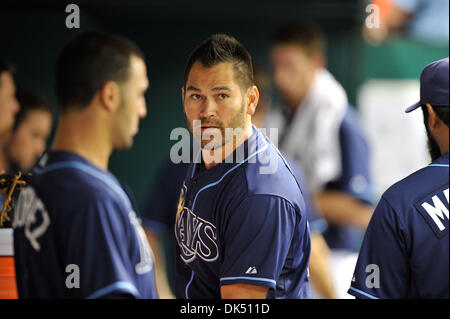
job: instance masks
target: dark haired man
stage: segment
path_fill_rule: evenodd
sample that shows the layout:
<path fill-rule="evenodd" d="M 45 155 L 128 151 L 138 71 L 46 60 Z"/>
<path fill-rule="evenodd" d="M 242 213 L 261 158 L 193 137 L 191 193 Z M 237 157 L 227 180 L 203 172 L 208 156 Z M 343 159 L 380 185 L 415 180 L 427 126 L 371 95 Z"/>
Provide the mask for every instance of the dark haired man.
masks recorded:
<path fill-rule="evenodd" d="M 18 171 L 25 172 L 29 170 L 35 163 L 45 150 L 47 139 L 50 133 L 52 122 L 52 109 L 41 96 L 31 91 L 19 89 L 17 93 L 17 99 L 21 105 L 20 110 L 17 114 L 15 120 L 11 135 L 5 147 L 5 153 L 8 163 L 8 170 L 14 172 Z"/>
<path fill-rule="evenodd" d="M 432 161 L 428 166 L 419 170 L 390 187 L 383 195 L 376 208 L 365 235 L 351 285 L 348 292 L 358 298 L 377 299 L 381 298 L 396 299 L 449 298 L 449 93 L 449 57 L 427 65 L 421 73 L 420 82 L 420 101 L 408 108 L 406 113 L 421 107 L 424 114 L 424 122 L 429 141 L 429 149 Z"/>
<path fill-rule="evenodd" d="M 328 222 L 328 228 L 323 234 L 332 251 L 332 266 L 338 298 L 347 298 L 347 282 L 351 277 L 353 266 L 346 266 L 356 261 L 362 231 L 366 228 L 371 216 L 372 210 L 371 204 L 373 197 L 369 171 L 368 148 L 355 111 L 349 104 L 345 90 L 325 67 L 325 38 L 318 26 L 310 22 L 283 25 L 275 31 L 272 39 L 271 58 L 274 69 L 274 81 L 282 99 L 283 107 L 275 109 L 268 114 L 266 126 L 279 129 L 279 147 L 282 152 L 299 161 L 305 173 L 310 192 L 317 204 L 318 208 Z"/>
<path fill-rule="evenodd" d="M 182 95 L 187 124 L 194 136 L 201 145 L 200 160 L 190 165 L 181 192 L 176 219 L 175 234 L 177 241 L 177 264 L 176 297 L 183 298 L 311 298 L 309 279 L 307 270 L 310 251 L 310 236 L 305 211 L 305 203 L 299 186 L 287 164 L 269 140 L 250 123 L 258 102 L 259 92 L 253 81 L 253 72 L 251 56 L 237 40 L 227 35 L 217 34 L 206 40 L 195 49 L 189 57 L 185 71 Z"/>
<path fill-rule="evenodd" d="M 19 110 L 19 106 L 15 94 L 15 87 L 12 75 L 14 70 L 11 64 L 1 59 L 0 60 L 0 172 L 7 169 L 7 162 L 3 150 L 4 145 L 7 141 L 14 123 L 14 116 Z"/>
<path fill-rule="evenodd" d="M 79 35 L 66 45 L 58 58 L 56 68 L 56 89 L 61 115 L 51 151 L 45 155 L 34 170 L 28 186 L 21 191 L 13 222 L 15 259 L 19 298 L 157 298 L 154 278 L 152 254 L 129 195 L 115 177 L 107 170 L 109 158 L 113 150 L 129 148 L 138 129 L 138 121 L 146 115 L 146 104 L 144 94 L 148 86 L 148 82 L 144 57 L 135 44 L 118 36 L 95 32 L 87 32 Z"/>

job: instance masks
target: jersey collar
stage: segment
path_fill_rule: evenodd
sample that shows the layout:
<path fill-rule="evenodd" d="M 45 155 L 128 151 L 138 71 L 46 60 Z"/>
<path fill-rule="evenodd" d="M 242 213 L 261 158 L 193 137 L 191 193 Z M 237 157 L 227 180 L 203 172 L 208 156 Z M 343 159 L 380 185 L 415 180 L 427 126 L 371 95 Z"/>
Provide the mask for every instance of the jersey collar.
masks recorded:
<path fill-rule="evenodd" d="M 252 153 L 256 151 L 262 147 L 261 142 L 260 134 L 258 129 L 253 125 L 252 128 L 253 131 L 251 136 L 243 143 L 231 154 L 222 162 L 207 170 L 204 167 L 203 161 L 201 158 L 201 163 L 195 163 L 192 171 L 191 178 L 201 177 L 203 176 L 220 175 L 236 166 L 236 165 L 245 164 L 246 160 Z M 240 154 L 237 152 L 243 152 L 243 155 L 239 161 L 236 161 L 236 154 Z M 199 155 L 201 157 L 201 151 Z"/>
<path fill-rule="evenodd" d="M 449 152 L 448 152 L 444 154 L 432 162 L 432 164 L 444 164 L 449 165 Z"/>

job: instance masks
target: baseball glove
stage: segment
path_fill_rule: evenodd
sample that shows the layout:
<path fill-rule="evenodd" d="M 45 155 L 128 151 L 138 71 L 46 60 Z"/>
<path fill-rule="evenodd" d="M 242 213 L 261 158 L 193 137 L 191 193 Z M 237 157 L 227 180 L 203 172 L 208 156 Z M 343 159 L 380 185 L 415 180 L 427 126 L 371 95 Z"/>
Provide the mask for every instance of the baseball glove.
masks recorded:
<path fill-rule="evenodd" d="M 0 174 L 0 209 L 0 228 L 4 228 L 11 227 L 12 216 L 11 216 L 14 205 L 18 195 L 22 187 L 26 185 L 26 182 L 20 171 L 17 175 L 9 174 Z"/>

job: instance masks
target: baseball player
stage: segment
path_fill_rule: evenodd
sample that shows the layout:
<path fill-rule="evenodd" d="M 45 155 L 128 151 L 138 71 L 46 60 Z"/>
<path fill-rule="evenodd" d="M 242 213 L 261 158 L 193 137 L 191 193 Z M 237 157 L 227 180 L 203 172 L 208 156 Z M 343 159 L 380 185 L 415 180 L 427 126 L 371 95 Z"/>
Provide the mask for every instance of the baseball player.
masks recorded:
<path fill-rule="evenodd" d="M 138 129 L 139 119 L 146 115 L 146 105 L 144 93 L 149 85 L 143 55 L 138 47 L 127 39 L 112 35 L 88 31 L 73 39 L 63 50 L 58 59 L 56 67 L 56 89 L 61 115 L 54 142 L 51 151 L 44 156 L 33 173 L 28 186 L 21 191 L 13 223 L 15 260 L 19 298 L 157 298 L 154 278 L 152 254 L 129 195 L 116 178 L 107 170 L 109 158 L 113 150 L 129 148 Z"/>
<path fill-rule="evenodd" d="M 307 269 L 310 252 L 310 236 L 305 213 L 305 203 L 297 182 L 288 166 L 278 151 L 261 132 L 251 125 L 251 117 L 258 103 L 258 89 L 254 86 L 251 56 L 237 40 L 226 35 L 218 34 L 211 37 L 198 46 L 189 57 L 185 71 L 182 97 L 188 127 L 201 145 L 200 157 L 190 165 L 181 192 L 176 220 L 175 231 L 177 242 L 177 263 L 176 298 L 311 298 L 311 293 Z M 226 133 L 232 129 L 237 133 L 232 135 Z"/>
<path fill-rule="evenodd" d="M 369 224 L 361 249 L 351 285 L 347 292 L 358 298 L 449 298 L 449 141 L 449 57 L 427 65 L 421 73 L 420 82 L 420 101 L 407 109 L 406 113 L 421 107 L 424 115 L 424 122 L 429 141 L 429 147 L 432 163 L 395 184 L 384 193 Z"/>

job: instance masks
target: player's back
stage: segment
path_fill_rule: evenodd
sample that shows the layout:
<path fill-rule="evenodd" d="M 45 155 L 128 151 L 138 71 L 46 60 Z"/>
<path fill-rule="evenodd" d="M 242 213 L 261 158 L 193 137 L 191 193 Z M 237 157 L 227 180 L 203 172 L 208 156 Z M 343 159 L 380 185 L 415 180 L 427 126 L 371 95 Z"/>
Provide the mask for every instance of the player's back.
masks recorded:
<path fill-rule="evenodd" d="M 156 297 L 153 287 L 153 277 L 151 260 L 147 257 L 144 263 L 147 268 L 138 273 L 138 267 L 144 248 L 136 227 L 138 223 L 129 198 L 113 175 L 96 167 L 77 155 L 65 152 L 52 152 L 47 165 L 35 169 L 27 187 L 22 190 L 14 219 L 14 241 L 19 297 L 24 298 L 70 298 L 103 297 L 113 293 L 148 298 Z"/>
<path fill-rule="evenodd" d="M 398 215 L 400 223 L 398 227 L 404 239 L 405 250 L 409 258 L 412 284 L 408 292 L 408 298 L 437 298 L 449 295 L 449 240 L 448 236 L 449 230 L 449 154 L 447 153 L 429 165 L 390 187 L 383 196 Z"/>

